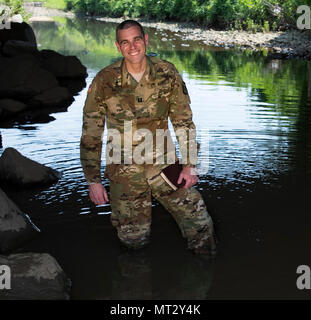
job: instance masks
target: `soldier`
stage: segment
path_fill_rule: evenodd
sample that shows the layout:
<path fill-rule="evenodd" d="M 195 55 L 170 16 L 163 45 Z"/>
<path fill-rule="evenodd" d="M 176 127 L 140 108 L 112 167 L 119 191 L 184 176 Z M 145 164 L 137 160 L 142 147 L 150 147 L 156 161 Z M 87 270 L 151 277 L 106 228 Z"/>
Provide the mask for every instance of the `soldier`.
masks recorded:
<path fill-rule="evenodd" d="M 174 190 L 162 177 L 161 172 L 169 163 L 172 153 L 171 137 L 167 134 L 169 117 L 176 133 L 180 130 L 185 133 L 184 138 L 178 140 L 180 148 L 185 147 L 188 151 L 195 143 L 195 126 L 193 122 L 189 96 L 185 84 L 173 64 L 155 57 L 146 56 L 146 48 L 148 44 L 148 37 L 139 23 L 133 20 L 126 20 L 116 27 L 116 47 L 124 58 L 101 70 L 96 76 L 89 88 L 83 112 L 83 126 L 80 147 L 82 165 L 85 177 L 89 185 L 89 194 L 91 201 L 98 205 L 109 202 L 108 195 L 101 181 L 100 165 L 103 129 L 107 121 L 108 139 L 107 144 L 120 162 L 107 161 L 105 175 L 110 181 L 111 221 L 122 244 L 129 248 L 139 249 L 149 243 L 151 222 L 151 196 L 155 197 L 173 216 L 188 244 L 188 248 L 199 254 L 213 255 L 216 251 L 213 228 L 213 223 L 200 194 L 193 186 L 197 183 L 198 178 L 194 171 L 195 163 L 191 163 L 189 153 L 182 159 L 184 164 L 177 183 L 185 182 L 184 187 Z M 135 150 L 147 136 L 152 138 L 144 146 L 144 151 L 149 150 L 143 163 L 135 155 Z M 166 142 L 159 145 L 158 132 L 167 138 Z M 109 134 L 116 131 L 120 136 Z M 106 157 L 112 153 L 107 150 Z"/>

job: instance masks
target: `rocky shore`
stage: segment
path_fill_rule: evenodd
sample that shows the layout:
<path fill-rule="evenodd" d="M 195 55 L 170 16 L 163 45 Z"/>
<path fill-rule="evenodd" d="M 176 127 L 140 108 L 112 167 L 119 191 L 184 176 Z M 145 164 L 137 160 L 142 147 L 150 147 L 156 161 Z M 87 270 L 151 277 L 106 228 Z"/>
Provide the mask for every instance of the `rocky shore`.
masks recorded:
<path fill-rule="evenodd" d="M 36 162 L 22 155 L 15 148 L 6 148 L 0 158 L 0 272 L 1 277 L 0 288 L 0 300 L 56 300 L 66 300 L 70 298 L 71 281 L 53 256 L 48 253 L 19 252 L 19 249 L 29 241 L 37 237 L 42 236 L 41 231 L 31 220 L 28 214 L 24 213 L 7 195 L 1 188 L 7 189 L 9 185 L 14 189 L 20 190 L 37 186 L 43 186 L 47 184 L 52 184 L 58 181 L 61 176 L 60 172 Z"/>
<path fill-rule="evenodd" d="M 187 40 L 202 41 L 206 44 L 212 46 L 222 47 L 226 49 L 233 48 L 248 49 L 257 51 L 262 50 L 267 50 L 272 54 L 279 58 L 289 58 L 294 57 L 311 60 L 311 30 L 304 31 L 298 30 L 294 30 L 274 32 L 262 32 L 252 33 L 244 31 L 231 30 L 227 31 L 220 31 L 198 27 L 190 23 L 148 21 L 143 19 L 138 19 L 143 26 L 155 28 L 159 30 L 168 30 L 176 33 L 180 33 L 182 39 Z M 58 10 L 35 6 L 30 3 L 25 9 L 32 14 L 30 21 L 37 21 L 47 19 L 51 19 L 52 16 L 61 16 L 74 17 L 74 13 Z M 97 20 L 108 22 L 113 22 L 118 23 L 124 20 L 124 18 L 92 17 Z"/>

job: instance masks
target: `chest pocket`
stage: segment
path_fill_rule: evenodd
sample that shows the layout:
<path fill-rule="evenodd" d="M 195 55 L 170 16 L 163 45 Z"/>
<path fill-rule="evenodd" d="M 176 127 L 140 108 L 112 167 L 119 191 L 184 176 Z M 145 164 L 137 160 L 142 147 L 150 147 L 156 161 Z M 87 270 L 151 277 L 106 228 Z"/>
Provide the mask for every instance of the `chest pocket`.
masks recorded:
<path fill-rule="evenodd" d="M 121 120 L 130 120 L 134 118 L 135 116 L 135 101 L 134 94 L 128 90 L 120 88 L 121 89 L 115 90 L 114 91 L 112 96 L 106 98 L 106 103 L 108 107 L 108 111 L 110 116 L 116 119 Z"/>

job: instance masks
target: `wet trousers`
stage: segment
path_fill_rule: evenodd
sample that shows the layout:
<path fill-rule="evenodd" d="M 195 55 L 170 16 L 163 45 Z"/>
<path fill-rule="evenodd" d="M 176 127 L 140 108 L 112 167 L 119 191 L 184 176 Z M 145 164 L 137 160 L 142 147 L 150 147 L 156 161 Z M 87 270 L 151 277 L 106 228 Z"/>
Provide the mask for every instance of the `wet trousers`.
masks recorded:
<path fill-rule="evenodd" d="M 124 167 L 120 167 L 115 174 L 115 179 L 110 179 L 110 198 L 112 210 L 111 219 L 112 225 L 117 229 L 117 233 L 120 240 L 124 245 L 130 248 L 139 248 L 144 246 L 149 242 L 151 223 L 151 197 L 156 198 L 173 217 L 177 223 L 181 231 L 183 237 L 187 239 L 188 245 L 188 249 L 194 249 L 203 246 L 213 234 L 213 223 L 211 218 L 207 211 L 206 207 L 200 193 L 193 187 L 188 189 L 182 188 L 174 191 L 160 175 L 147 178 L 144 167 L 139 165 L 131 165 Z"/>

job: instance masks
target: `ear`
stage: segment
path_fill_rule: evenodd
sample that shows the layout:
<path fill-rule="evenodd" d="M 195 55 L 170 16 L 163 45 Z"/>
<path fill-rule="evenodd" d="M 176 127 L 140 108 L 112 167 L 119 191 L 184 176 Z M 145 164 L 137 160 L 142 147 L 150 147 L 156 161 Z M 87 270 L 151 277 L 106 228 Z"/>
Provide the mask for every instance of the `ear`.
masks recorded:
<path fill-rule="evenodd" d="M 121 49 L 119 44 L 118 41 L 115 41 L 115 44 L 119 52 L 121 52 Z"/>
<path fill-rule="evenodd" d="M 148 34 L 145 34 L 144 39 L 145 37 L 145 42 L 146 46 L 149 45 L 149 38 Z"/>

